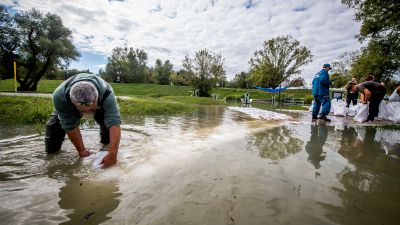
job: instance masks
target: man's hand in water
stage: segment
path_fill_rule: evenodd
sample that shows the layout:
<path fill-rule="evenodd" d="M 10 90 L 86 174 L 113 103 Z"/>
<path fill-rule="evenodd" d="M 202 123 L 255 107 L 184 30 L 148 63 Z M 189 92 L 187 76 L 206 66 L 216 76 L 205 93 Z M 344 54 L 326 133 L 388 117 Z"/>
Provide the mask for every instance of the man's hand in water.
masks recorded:
<path fill-rule="evenodd" d="M 85 150 L 79 152 L 79 156 L 82 157 L 86 157 L 90 155 L 92 153 L 90 152 L 89 151 L 85 149 Z"/>
<path fill-rule="evenodd" d="M 108 153 L 103 159 L 101 163 L 102 167 L 102 168 L 106 168 L 115 164 L 116 164 L 117 160 L 117 154 L 108 152 Z"/>

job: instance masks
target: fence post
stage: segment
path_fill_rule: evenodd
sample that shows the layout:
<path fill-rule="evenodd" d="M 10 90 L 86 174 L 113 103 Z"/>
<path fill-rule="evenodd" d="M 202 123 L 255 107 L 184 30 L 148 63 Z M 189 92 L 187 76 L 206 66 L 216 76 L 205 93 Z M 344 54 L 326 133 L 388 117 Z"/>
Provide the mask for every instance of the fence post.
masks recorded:
<path fill-rule="evenodd" d="M 17 83 L 16 78 L 16 63 L 14 60 L 14 91 L 17 92 L 17 84 L 16 81 Z"/>

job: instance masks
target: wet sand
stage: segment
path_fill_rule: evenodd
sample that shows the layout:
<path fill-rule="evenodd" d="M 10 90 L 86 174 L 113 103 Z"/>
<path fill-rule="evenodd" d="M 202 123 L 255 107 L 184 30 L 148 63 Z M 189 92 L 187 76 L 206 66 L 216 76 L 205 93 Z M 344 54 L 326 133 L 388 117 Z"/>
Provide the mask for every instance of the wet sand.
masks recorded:
<path fill-rule="evenodd" d="M 320 121 L 312 122 L 308 113 L 285 112 L 292 119 L 273 121 L 253 118 L 243 113 L 220 107 L 204 107 L 200 112 L 183 117 L 124 118 L 123 131 L 117 166 L 104 170 L 93 169 L 94 154 L 88 158 L 79 159 L 71 143 L 66 140 L 60 153 L 48 156 L 43 152 L 43 134 L 36 134 L 32 128 L 8 127 L 0 130 L 0 200 L 0 218 L 3 224 L 191 224 L 377 224 L 398 224 L 400 217 L 398 211 L 400 204 L 400 190 L 399 131 L 386 129 L 354 122 L 349 119 L 332 117 L 331 124 Z M 101 149 L 97 128 L 87 128 L 82 131 L 86 146 L 95 153 Z"/>

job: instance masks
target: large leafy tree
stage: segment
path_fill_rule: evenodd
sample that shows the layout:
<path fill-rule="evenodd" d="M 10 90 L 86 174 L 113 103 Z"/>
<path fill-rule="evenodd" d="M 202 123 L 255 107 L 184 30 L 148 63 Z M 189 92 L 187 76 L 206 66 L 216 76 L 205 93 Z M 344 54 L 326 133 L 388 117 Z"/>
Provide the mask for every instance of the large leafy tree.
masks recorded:
<path fill-rule="evenodd" d="M 249 84 L 250 86 L 248 79 L 250 75 L 251 74 L 241 71 L 243 72 L 239 72 L 241 73 L 236 74 L 232 82 L 233 82 L 233 86 L 240 88 L 245 89 L 249 88 Z"/>
<path fill-rule="evenodd" d="M 304 78 L 300 77 L 297 77 L 295 78 L 291 80 L 290 79 L 289 86 L 292 87 L 302 87 L 306 85 L 306 80 L 305 82 Z"/>
<path fill-rule="evenodd" d="M 1 79 L 9 79 L 13 77 L 13 62 L 18 59 L 17 50 L 19 46 L 20 40 L 20 35 L 12 16 L 6 9 L 5 7 L 0 5 L 0 73 Z"/>
<path fill-rule="evenodd" d="M 184 86 L 189 86 L 193 83 L 192 80 L 194 79 L 192 73 L 183 69 L 180 70 L 172 73 L 170 77 L 171 82 L 173 82 L 173 84 Z"/>
<path fill-rule="evenodd" d="M 142 83 L 146 81 L 147 61 L 148 57 L 146 52 L 144 50 L 124 47 L 117 47 L 112 50 L 112 54 L 108 57 L 106 67 L 104 73 L 102 70 L 102 76 L 108 80 L 115 82 L 130 83 Z"/>
<path fill-rule="evenodd" d="M 251 66 L 250 71 L 251 77 L 248 79 L 256 85 L 275 88 L 279 86 L 283 81 L 288 80 L 292 75 L 300 74 L 302 66 L 306 65 L 312 61 L 312 56 L 310 50 L 303 46 L 300 46 L 300 42 L 289 36 L 279 36 L 281 37 L 274 38 L 264 42 L 263 49 L 254 51 L 254 56 L 249 62 Z"/>
<path fill-rule="evenodd" d="M 222 54 L 217 54 L 210 51 L 206 49 L 202 49 L 195 52 L 194 58 L 189 58 L 189 56 L 185 56 L 185 58 L 183 61 L 183 68 L 190 73 L 193 74 L 194 79 L 193 80 L 193 86 L 199 90 L 199 95 L 207 97 L 210 96 L 210 92 L 216 81 L 212 78 L 217 78 L 225 74 L 223 67 L 224 60 L 221 55 Z"/>
<path fill-rule="evenodd" d="M 170 83 L 170 77 L 173 72 L 173 65 L 167 59 L 163 64 L 162 61 L 163 60 L 157 59 L 155 63 L 155 66 L 153 71 L 154 73 L 157 84 L 165 85 Z"/>
<path fill-rule="evenodd" d="M 361 23 L 360 33 L 357 38 L 361 41 L 368 41 L 368 46 L 362 49 L 360 57 L 356 59 L 352 72 L 355 73 L 372 74 L 379 78 L 390 78 L 395 74 L 400 72 L 400 2 L 397 0 L 342 0 L 342 3 L 350 7 L 355 9 L 355 19 Z"/>
<path fill-rule="evenodd" d="M 75 60 L 79 57 L 79 53 L 71 41 L 71 31 L 63 25 L 61 18 L 54 14 L 49 13 L 45 15 L 35 9 L 29 11 L 16 14 L 14 19 L 20 36 L 20 45 L 18 46 L 16 51 L 19 58 L 18 63 L 20 66 L 20 71 L 17 80 L 20 85 L 19 90 L 32 91 L 36 91 L 38 83 L 45 73 L 51 68 L 61 64 L 66 66 L 71 60 Z"/>

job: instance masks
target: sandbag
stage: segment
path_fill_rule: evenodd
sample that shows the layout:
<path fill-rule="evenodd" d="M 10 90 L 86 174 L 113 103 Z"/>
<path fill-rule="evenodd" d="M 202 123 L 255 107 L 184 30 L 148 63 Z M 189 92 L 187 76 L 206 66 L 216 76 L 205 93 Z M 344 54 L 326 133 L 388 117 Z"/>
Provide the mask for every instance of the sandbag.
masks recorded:
<path fill-rule="evenodd" d="M 398 101 L 396 102 L 400 101 L 400 97 L 397 93 L 397 92 L 396 88 L 390 97 L 389 96 L 389 101 L 391 102 L 394 101 Z"/>
<path fill-rule="evenodd" d="M 366 121 L 368 117 L 369 111 L 368 104 L 362 104 L 359 109 L 356 116 L 355 115 L 354 120 L 361 123 L 362 122 Z"/>
<path fill-rule="evenodd" d="M 331 100 L 331 104 L 330 113 L 334 113 L 334 105 L 337 104 L 337 99 L 336 98 Z"/>
<path fill-rule="evenodd" d="M 355 105 L 352 104 L 349 106 L 350 107 L 346 109 L 346 115 L 349 116 L 353 116 L 353 117 L 357 115 L 357 111 L 359 110 L 360 104 Z"/>
<path fill-rule="evenodd" d="M 387 109 L 389 112 L 389 114 L 388 119 L 396 123 L 400 123 L 400 102 L 389 102 L 387 105 Z"/>
<path fill-rule="evenodd" d="M 379 106 L 379 113 L 377 117 L 377 118 L 385 120 L 389 120 L 390 116 L 391 118 L 391 113 L 388 109 L 388 108 L 387 104 L 383 101 L 382 100 Z"/>
<path fill-rule="evenodd" d="M 346 116 L 346 105 L 344 101 L 343 100 L 339 100 L 337 101 L 332 101 L 333 105 L 332 103 L 333 109 L 333 114 L 336 116 Z"/>

